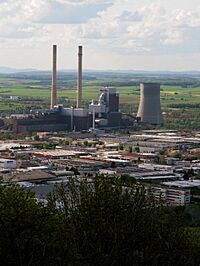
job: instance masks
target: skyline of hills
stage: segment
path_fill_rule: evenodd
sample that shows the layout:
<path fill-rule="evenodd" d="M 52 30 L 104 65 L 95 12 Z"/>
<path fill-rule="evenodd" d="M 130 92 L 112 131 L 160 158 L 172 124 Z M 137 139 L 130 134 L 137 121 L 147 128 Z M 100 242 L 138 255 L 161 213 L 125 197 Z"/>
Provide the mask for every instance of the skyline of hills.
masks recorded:
<path fill-rule="evenodd" d="M 91 69 L 85 69 L 84 72 L 88 73 L 92 72 L 97 73 L 106 73 L 104 72 L 113 73 L 123 73 L 132 74 L 130 73 L 137 74 L 162 74 L 167 75 L 165 74 L 178 75 L 200 75 L 200 71 L 193 70 L 187 71 L 162 71 L 156 70 L 158 71 L 144 70 L 132 70 L 120 69 L 116 70 L 110 69 L 101 70 Z M 52 71 L 49 69 L 44 70 L 31 68 L 16 68 L 10 67 L 0 66 L 0 74 L 11 74 L 24 73 L 28 73 L 32 72 L 33 73 L 41 72 L 48 73 Z M 58 72 L 77 72 L 77 70 L 75 69 L 58 69 Z"/>

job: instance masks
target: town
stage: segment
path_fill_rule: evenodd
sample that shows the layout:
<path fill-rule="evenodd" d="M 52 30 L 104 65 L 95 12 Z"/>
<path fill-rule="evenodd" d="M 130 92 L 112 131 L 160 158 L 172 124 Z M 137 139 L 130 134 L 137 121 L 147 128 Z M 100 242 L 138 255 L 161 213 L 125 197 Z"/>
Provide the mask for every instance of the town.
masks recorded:
<path fill-rule="evenodd" d="M 110 132 L 106 133 L 103 129 L 96 132 L 79 132 L 63 133 L 39 132 L 31 137 L 26 137 L 26 140 L 14 140 L 7 142 L 2 142 L 0 148 L 0 153 L 1 175 L 3 183 L 16 183 L 35 192 L 38 199 L 45 201 L 47 194 L 53 190 L 55 184 L 68 182 L 70 176 L 76 176 L 80 179 L 87 179 L 90 183 L 92 175 L 116 176 L 127 182 L 127 187 L 130 182 L 143 184 L 147 190 L 156 197 L 162 196 L 169 204 L 176 205 L 184 205 L 193 202 L 199 202 L 200 198 L 200 131 L 195 131 L 190 133 L 174 131 L 160 130 L 145 130 L 137 132 Z"/>

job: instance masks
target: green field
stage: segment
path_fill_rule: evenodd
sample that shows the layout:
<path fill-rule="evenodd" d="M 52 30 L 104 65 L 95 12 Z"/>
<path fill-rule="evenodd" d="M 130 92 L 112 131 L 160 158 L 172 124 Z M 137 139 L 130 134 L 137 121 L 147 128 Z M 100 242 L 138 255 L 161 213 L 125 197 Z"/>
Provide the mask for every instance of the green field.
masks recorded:
<path fill-rule="evenodd" d="M 167 100 L 167 103 L 176 103 L 181 101 L 185 101 L 193 103 L 195 102 L 200 103 L 200 87 L 196 88 L 190 88 L 184 89 L 179 86 L 161 86 L 161 96 L 162 104 L 165 105 Z M 27 86 L 23 84 L 22 85 L 14 84 L 10 85 L 10 83 L 8 87 L 0 87 L 0 96 L 2 95 L 9 96 L 30 97 L 46 98 L 50 98 L 50 90 L 51 90 L 50 86 Z M 139 94 L 139 90 L 138 86 L 124 86 L 120 87 L 117 87 L 117 91 L 118 91 L 120 95 L 120 99 L 122 103 L 133 103 L 138 102 Z M 83 86 L 83 100 L 98 99 L 98 90 L 102 86 Z M 72 88 L 58 88 L 58 97 L 65 97 L 71 99 L 75 99 L 76 95 L 76 87 Z"/>
<path fill-rule="evenodd" d="M 50 102 L 51 84 L 51 80 L 50 76 L 39 76 L 27 77 L 22 76 L 18 77 L 17 75 L 14 77 L 6 76 L 0 77 L 0 113 L 2 114 L 16 112 L 27 111 L 34 108 L 48 108 Z M 161 102 L 162 108 L 165 113 L 165 127 L 173 128 L 178 123 L 181 127 L 200 128 L 199 115 L 200 117 L 200 86 L 184 86 L 184 82 L 180 80 L 180 86 L 178 79 L 175 84 L 164 84 L 169 82 L 163 79 L 161 90 Z M 85 107 L 91 99 L 98 100 L 98 92 L 102 85 L 102 84 L 106 84 L 115 86 L 120 96 L 120 107 L 122 111 L 130 113 L 136 113 L 138 106 L 140 94 L 139 81 L 137 85 L 131 79 L 129 80 L 121 78 L 119 79 L 97 78 L 94 80 L 85 80 L 83 84 L 83 100 Z M 75 104 L 76 98 L 76 79 L 71 79 L 66 82 L 65 78 L 60 78 L 58 83 L 58 102 L 66 106 Z M 19 100 L 10 100 L 10 96 L 18 96 Z M 131 83 L 128 85 L 122 85 L 124 84 Z"/>

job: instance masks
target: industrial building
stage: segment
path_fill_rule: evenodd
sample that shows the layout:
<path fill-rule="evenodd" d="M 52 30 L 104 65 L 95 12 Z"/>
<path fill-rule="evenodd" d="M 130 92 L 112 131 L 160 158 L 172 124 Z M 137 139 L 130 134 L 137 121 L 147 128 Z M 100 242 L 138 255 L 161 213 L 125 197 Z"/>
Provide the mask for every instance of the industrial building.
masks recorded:
<path fill-rule="evenodd" d="M 53 44 L 53 59 L 52 78 L 51 101 L 50 110 L 39 110 L 22 117 L 12 116 L 12 130 L 16 133 L 28 133 L 42 131 L 77 131 L 108 127 L 117 127 L 130 125 L 130 121 L 126 118 L 122 120 L 122 114 L 119 110 L 119 96 L 115 88 L 102 88 L 99 92 L 99 99 L 96 103 L 93 99 L 87 108 L 82 108 L 82 61 L 83 51 L 82 46 L 78 46 L 78 65 L 77 88 L 77 100 L 76 107 L 71 107 L 65 108 L 57 103 L 57 87 L 56 83 L 57 75 L 57 46 Z"/>
<path fill-rule="evenodd" d="M 97 101 L 92 100 L 87 109 L 82 107 L 82 97 L 83 93 L 82 88 L 82 70 L 83 46 L 78 46 L 78 64 L 77 87 L 77 92 L 76 107 L 71 107 L 65 108 L 57 102 L 57 45 L 53 45 L 52 68 L 52 77 L 51 100 L 50 109 L 34 111 L 28 115 L 22 116 L 16 116 L 18 115 L 11 116 L 12 120 L 12 131 L 15 133 L 26 133 L 46 131 L 46 132 L 65 131 L 69 131 L 94 130 L 98 128 L 117 128 L 131 126 L 135 123 L 136 119 L 122 114 L 119 110 L 119 96 L 115 88 L 104 87 L 99 90 L 99 100 Z M 137 117 L 139 122 L 158 125 L 163 123 L 162 114 L 160 104 L 160 85 L 153 83 L 141 83 L 141 94 L 139 107 Z"/>
<path fill-rule="evenodd" d="M 119 97 L 117 93 L 115 88 L 104 88 L 100 90 L 100 94 L 98 102 L 92 101 L 88 108 L 79 108 L 73 107 L 65 108 L 61 105 L 55 105 L 53 109 L 49 110 L 39 110 L 31 113 L 31 114 L 23 116 L 23 117 L 15 115 L 12 116 L 12 128 L 13 132 L 18 133 L 24 133 L 40 131 L 78 131 L 98 128 L 113 127 L 119 127 L 124 125 L 128 122 L 122 119 L 122 114 L 118 111 L 119 105 Z"/>
<path fill-rule="evenodd" d="M 160 125 L 163 124 L 163 119 L 160 102 L 160 84 L 156 83 L 141 83 L 140 86 L 140 102 L 138 111 L 137 116 L 140 122 L 156 125 Z"/>

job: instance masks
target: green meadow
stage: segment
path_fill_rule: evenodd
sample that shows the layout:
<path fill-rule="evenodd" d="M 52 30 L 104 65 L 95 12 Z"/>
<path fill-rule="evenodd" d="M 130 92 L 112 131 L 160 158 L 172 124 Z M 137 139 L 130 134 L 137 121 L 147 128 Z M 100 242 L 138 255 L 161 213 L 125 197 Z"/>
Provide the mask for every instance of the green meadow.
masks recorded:
<path fill-rule="evenodd" d="M 180 103 L 184 102 L 191 103 L 200 103 L 200 87 L 196 88 L 182 88 L 179 86 L 161 86 L 161 102 L 163 106 L 170 103 Z M 9 84 L 9 86 L 0 87 L 0 96 L 18 96 L 24 98 L 31 97 L 45 99 L 50 99 L 50 90 L 51 90 L 50 86 L 27 86 L 23 84 L 22 85 L 18 84 Z M 120 96 L 120 103 L 138 103 L 139 99 L 139 90 L 138 86 L 123 86 L 119 87 L 116 87 L 118 92 Z M 83 86 L 83 99 L 85 100 L 98 99 L 98 91 L 101 86 Z M 76 87 L 70 88 L 58 88 L 58 97 L 64 97 L 72 100 L 76 98 Z"/>

